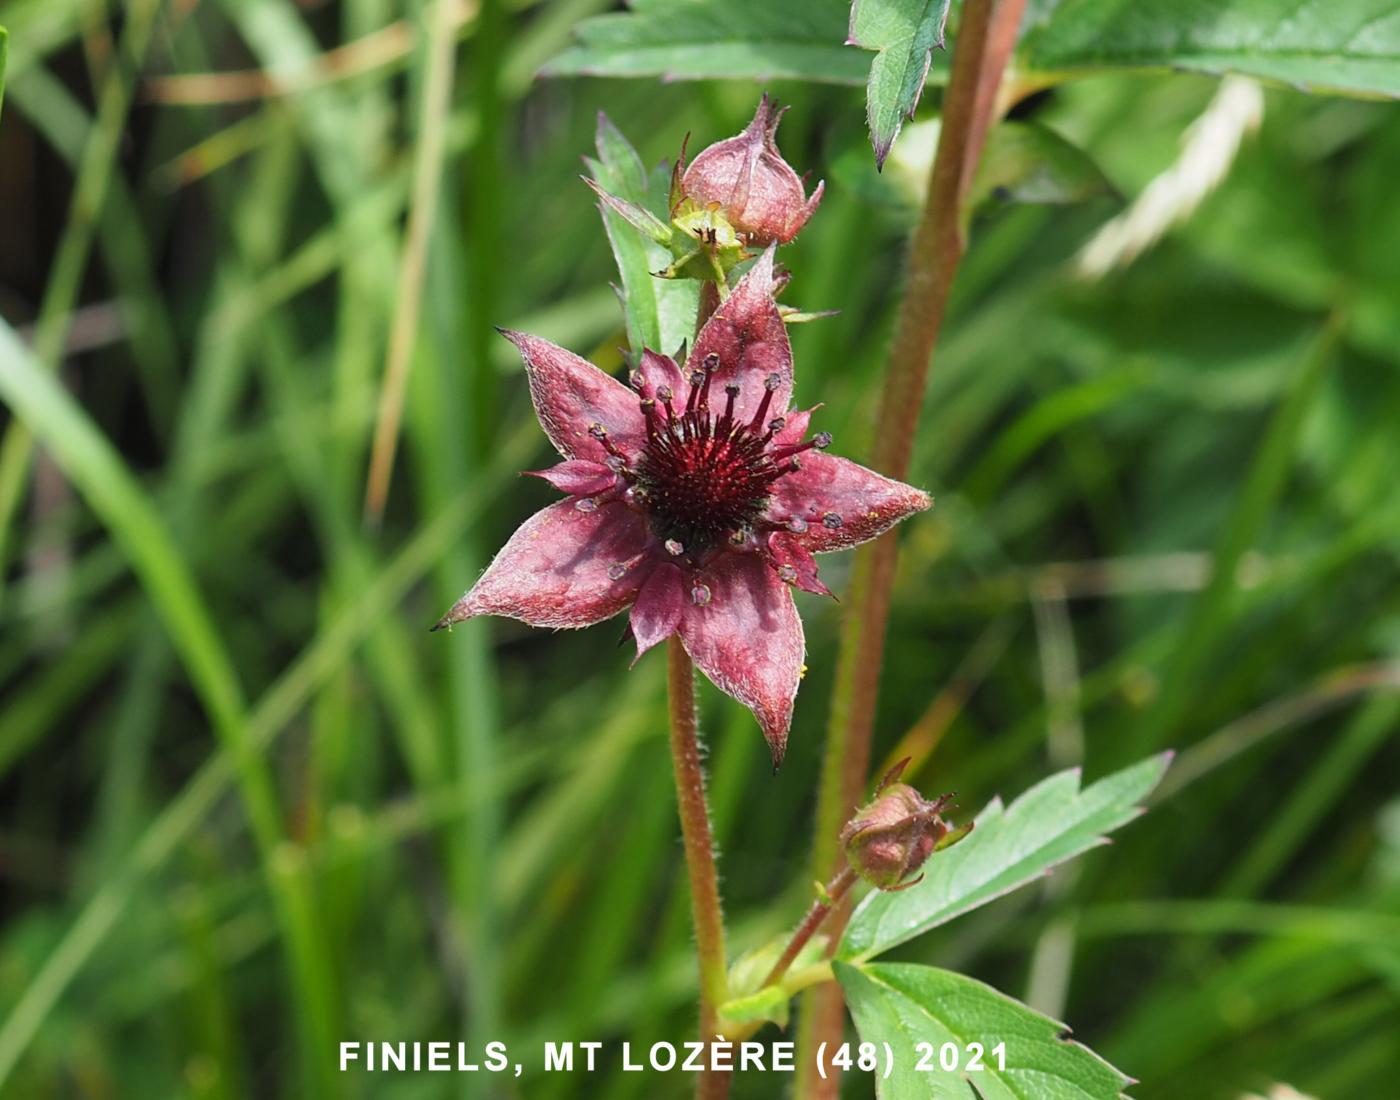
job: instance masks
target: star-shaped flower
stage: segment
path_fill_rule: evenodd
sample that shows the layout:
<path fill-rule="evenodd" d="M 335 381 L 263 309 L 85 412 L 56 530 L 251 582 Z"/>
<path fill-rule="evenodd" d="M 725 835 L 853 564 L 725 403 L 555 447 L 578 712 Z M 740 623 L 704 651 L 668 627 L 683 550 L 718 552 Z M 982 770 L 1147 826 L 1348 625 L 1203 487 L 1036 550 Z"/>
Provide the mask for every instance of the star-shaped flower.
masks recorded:
<path fill-rule="evenodd" d="M 828 594 L 812 555 L 856 546 L 931 504 L 924 492 L 823 452 L 831 438 L 824 433 L 806 439 L 810 411 L 789 411 L 793 380 L 792 350 L 774 298 L 773 247 L 769 248 L 702 328 L 684 368 L 668 357 L 646 350 L 628 388 L 585 360 L 541 338 L 506 331 L 522 354 L 540 424 L 565 461 L 536 474 L 568 496 L 523 523 L 476 583 L 436 625 L 440 628 L 483 614 L 505 615 L 539 627 L 578 628 L 601 622 L 627 609 L 639 655 L 676 633 L 694 662 L 719 688 L 754 711 L 777 765 L 784 755 L 804 654 L 804 636 L 790 588 Z"/>

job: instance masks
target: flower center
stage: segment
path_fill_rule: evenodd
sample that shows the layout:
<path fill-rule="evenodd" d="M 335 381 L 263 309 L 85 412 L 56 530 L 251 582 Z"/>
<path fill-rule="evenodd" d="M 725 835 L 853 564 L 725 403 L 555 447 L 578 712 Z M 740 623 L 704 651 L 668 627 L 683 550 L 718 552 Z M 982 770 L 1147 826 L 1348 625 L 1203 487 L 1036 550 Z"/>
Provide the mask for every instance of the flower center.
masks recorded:
<path fill-rule="evenodd" d="M 649 517 L 653 531 L 669 553 L 696 563 L 729 540 L 740 546 L 751 536 L 767 507 L 773 482 L 799 467 L 797 455 L 810 448 L 828 446 L 831 438 L 825 432 L 801 444 L 774 446 L 774 438 L 785 426 L 784 416 L 769 417 L 773 395 L 782 381 L 776 373 L 765 378 L 765 390 L 752 417 L 741 421 L 734 415 L 740 387 L 732 383 L 724 387 L 723 409 L 716 414 L 711 405 L 711 381 L 720 361 L 713 354 L 688 377 L 690 391 L 682 408 L 668 385 L 640 402 L 647 422 L 647 439 L 634 461 L 614 449 L 604 430 L 600 436 L 610 453 L 610 462 L 632 484 L 628 495 Z"/>

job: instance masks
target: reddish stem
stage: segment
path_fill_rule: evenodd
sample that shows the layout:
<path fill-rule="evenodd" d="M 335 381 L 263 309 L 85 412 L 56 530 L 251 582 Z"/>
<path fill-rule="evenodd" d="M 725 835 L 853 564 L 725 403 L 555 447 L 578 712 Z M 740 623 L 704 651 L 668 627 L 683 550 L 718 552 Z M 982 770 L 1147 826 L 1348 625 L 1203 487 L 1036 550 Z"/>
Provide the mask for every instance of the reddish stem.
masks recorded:
<path fill-rule="evenodd" d="M 952 284 L 966 246 L 965 203 L 997 104 L 998 91 L 1022 20 L 1026 0 L 968 0 L 964 6 L 943 107 L 942 128 L 921 218 L 911 243 L 906 284 L 880 405 L 871 466 L 890 477 L 905 479 L 910 464 L 933 350 L 943 321 Z M 848 598 L 819 799 L 815 853 L 819 875 L 834 869 L 838 832 L 857 805 L 866 782 L 887 619 L 899 548 L 893 531 L 858 552 Z M 816 1100 L 837 1097 L 840 1083 L 835 1073 L 822 1082 L 806 1071 L 818 1042 L 839 1043 L 844 1023 L 839 989 L 827 984 L 808 995 L 797 1094 Z M 850 913 L 843 904 L 832 920 L 833 943 Z"/>
<path fill-rule="evenodd" d="M 712 1042 L 719 1031 L 719 1007 L 727 998 L 727 973 L 724 925 L 702 765 L 699 755 L 693 665 L 678 637 L 668 640 L 668 674 L 670 709 L 670 742 L 698 954 L 700 991 L 699 1024 L 701 1041 Z M 725 1100 L 729 1093 L 730 1073 L 704 1071 L 697 1080 L 697 1100 Z"/>
<path fill-rule="evenodd" d="M 825 887 L 825 896 L 814 901 L 782 954 L 762 983 L 763 987 L 774 985 L 781 981 L 803 949 L 831 911 L 856 881 L 857 875 L 853 869 L 846 867 Z"/>

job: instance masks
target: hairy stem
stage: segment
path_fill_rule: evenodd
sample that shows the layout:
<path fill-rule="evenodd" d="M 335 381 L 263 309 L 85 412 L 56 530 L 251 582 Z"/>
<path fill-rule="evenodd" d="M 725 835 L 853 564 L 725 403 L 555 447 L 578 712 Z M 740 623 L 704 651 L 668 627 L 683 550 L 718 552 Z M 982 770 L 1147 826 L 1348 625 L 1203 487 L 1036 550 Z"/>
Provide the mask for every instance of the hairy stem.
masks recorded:
<path fill-rule="evenodd" d="M 728 999 L 724 927 L 712 833 L 706 800 L 704 774 L 699 753 L 693 665 L 678 636 L 668 640 L 668 676 L 670 711 L 670 742 L 698 953 L 700 994 L 699 1017 L 701 1041 L 712 1041 L 719 1029 L 719 1006 Z M 730 1074 L 705 1071 L 696 1083 L 698 1100 L 723 1100 L 728 1095 Z"/>
<path fill-rule="evenodd" d="M 784 951 L 762 983 L 764 987 L 775 985 L 782 980 L 803 949 L 831 911 L 842 899 L 856 881 L 857 875 L 852 868 L 846 867 L 826 886 L 824 895 L 815 900 L 796 930 Z"/>
<path fill-rule="evenodd" d="M 965 201 L 988 131 L 998 108 L 998 91 L 1022 18 L 1026 0 L 969 0 L 964 6 L 944 103 L 941 133 L 922 213 L 910 247 L 906 284 L 878 415 L 871 466 L 890 477 L 905 479 L 910 463 L 932 355 L 957 269 L 966 247 Z M 849 592 L 820 787 L 814 855 L 819 877 L 834 871 L 838 832 L 855 807 L 866 781 L 886 626 L 899 548 L 893 531 L 858 551 Z M 798 1073 L 812 1063 L 811 1053 L 821 1041 L 839 1042 L 843 1021 L 839 990 L 829 984 L 808 995 Z M 811 1098 L 836 1097 L 840 1084 L 833 1075 L 825 1081 L 799 1079 L 798 1094 Z M 833 919 L 833 938 L 850 912 L 844 904 Z"/>

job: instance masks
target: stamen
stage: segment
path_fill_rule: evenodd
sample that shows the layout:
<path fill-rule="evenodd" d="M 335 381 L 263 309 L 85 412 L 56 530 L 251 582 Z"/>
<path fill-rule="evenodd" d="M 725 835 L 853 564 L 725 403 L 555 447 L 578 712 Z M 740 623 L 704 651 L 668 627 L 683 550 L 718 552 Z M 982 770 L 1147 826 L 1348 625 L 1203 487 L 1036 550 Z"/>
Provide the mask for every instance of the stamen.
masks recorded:
<path fill-rule="evenodd" d="M 793 516 L 788 520 L 786 525 L 788 530 L 793 533 L 798 534 L 805 533 L 808 529 L 808 524 L 806 520 L 798 516 Z"/>
<path fill-rule="evenodd" d="M 576 509 L 581 512 L 590 513 L 595 512 L 598 506 L 596 499 L 590 497 L 586 497 L 578 500 L 575 505 Z"/>
<path fill-rule="evenodd" d="M 763 424 L 768 412 L 775 391 L 781 384 L 781 376 L 775 372 L 769 374 L 764 381 L 765 391 L 749 427 L 750 431 L 757 435 L 758 427 Z"/>
<path fill-rule="evenodd" d="M 823 450 L 830 446 L 832 439 L 830 433 L 823 432 L 810 439 L 798 444 L 778 449 L 769 453 L 772 459 L 777 460 L 799 454 L 813 448 Z"/>
<path fill-rule="evenodd" d="M 822 515 L 822 523 L 825 528 L 829 530 L 837 530 L 844 524 L 841 516 L 834 512 L 828 511 Z"/>
<path fill-rule="evenodd" d="M 664 544 L 666 551 L 673 556 L 681 556 L 685 551 L 684 545 L 679 541 L 675 539 L 667 539 Z"/>
<path fill-rule="evenodd" d="M 615 581 L 623 578 L 627 572 L 627 565 L 619 563 L 611 566 L 607 569 L 607 574 L 610 579 Z"/>
<path fill-rule="evenodd" d="M 777 568 L 778 577 L 785 583 L 792 584 L 796 582 L 798 575 L 796 568 L 789 564 L 783 564 Z"/>
<path fill-rule="evenodd" d="M 672 388 L 668 385 L 663 384 L 657 388 L 656 398 L 661 401 L 666 410 L 667 414 L 668 423 L 674 423 L 676 416 L 672 403 L 674 395 Z"/>
<path fill-rule="evenodd" d="M 629 382 L 634 389 L 641 391 L 645 384 L 645 375 L 639 370 L 632 370 L 629 375 Z"/>
<path fill-rule="evenodd" d="M 712 594 L 708 586 L 697 581 L 691 589 L 691 595 L 692 601 L 696 606 L 703 607 L 707 606 L 711 602 Z"/>
<path fill-rule="evenodd" d="M 687 381 L 690 387 L 684 411 L 688 414 L 694 411 L 699 398 L 699 388 L 704 377 L 702 372 L 697 370 L 690 372 L 687 376 Z"/>
<path fill-rule="evenodd" d="M 726 401 L 726 407 L 718 426 L 722 433 L 727 431 L 733 423 L 733 414 L 737 398 L 740 392 L 740 388 L 737 383 L 730 383 L 725 385 Z"/>

